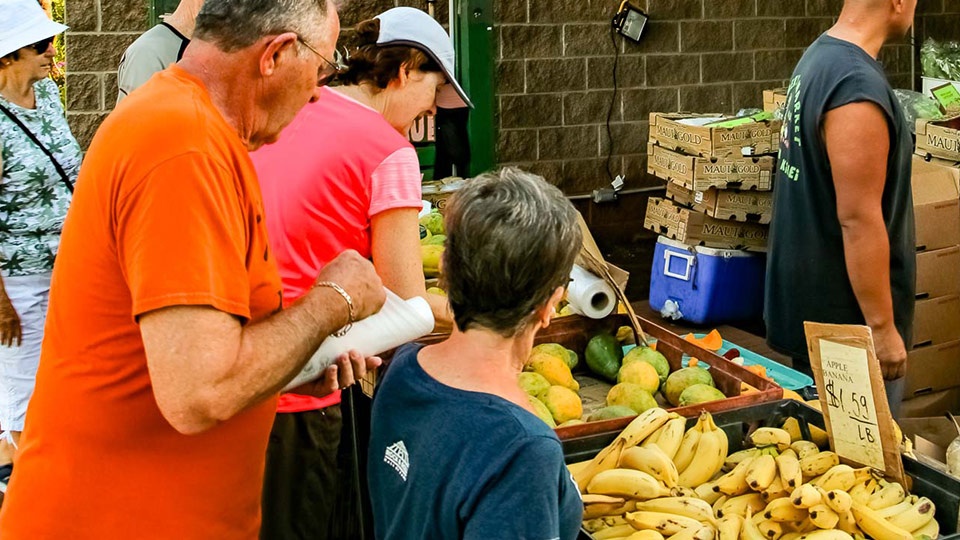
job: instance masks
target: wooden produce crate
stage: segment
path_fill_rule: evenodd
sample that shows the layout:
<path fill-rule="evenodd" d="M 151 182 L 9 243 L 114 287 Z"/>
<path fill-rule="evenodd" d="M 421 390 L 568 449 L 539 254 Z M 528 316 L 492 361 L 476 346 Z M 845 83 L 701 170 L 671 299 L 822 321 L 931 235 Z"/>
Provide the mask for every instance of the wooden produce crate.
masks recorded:
<path fill-rule="evenodd" d="M 666 357 L 673 371 L 680 369 L 683 355 L 689 355 L 708 365 L 716 386 L 729 398 L 698 405 L 668 409 L 686 416 L 693 416 L 704 410 L 712 412 L 725 411 L 759 403 L 782 399 L 783 389 L 775 383 L 721 357 L 715 353 L 688 341 L 651 321 L 640 318 L 640 326 L 650 338 L 657 340 L 656 349 Z M 589 402 L 603 401 L 611 385 L 593 375 L 587 368 L 583 354 L 589 340 L 595 335 L 605 331 L 615 335 L 620 326 L 629 326 L 628 315 L 618 314 L 599 320 L 590 319 L 580 316 L 572 316 L 556 319 L 549 326 L 538 333 L 534 344 L 549 343 L 558 343 L 578 353 L 581 358 L 573 376 L 581 383 L 581 396 L 586 409 Z M 601 421 L 589 422 L 556 429 L 558 436 L 565 439 L 622 429 L 635 417 L 631 416 Z M 417 341 L 428 344 L 440 342 L 447 338 L 448 334 L 432 334 Z M 741 395 L 741 381 L 755 388 L 758 392 Z M 598 408 L 606 404 L 600 403 Z"/>

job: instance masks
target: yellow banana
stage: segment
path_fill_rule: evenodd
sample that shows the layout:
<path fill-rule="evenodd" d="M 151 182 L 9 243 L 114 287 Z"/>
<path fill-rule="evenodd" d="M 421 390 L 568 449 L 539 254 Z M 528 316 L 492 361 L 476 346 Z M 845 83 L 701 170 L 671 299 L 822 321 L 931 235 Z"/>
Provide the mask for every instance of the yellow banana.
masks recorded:
<path fill-rule="evenodd" d="M 654 431 L 648 436 L 644 439 L 637 445 L 641 446 L 657 443 L 666 423 Z"/>
<path fill-rule="evenodd" d="M 618 515 L 614 516 L 607 516 L 586 520 L 583 522 L 582 527 L 588 532 L 593 533 L 605 529 L 620 525 L 629 525 L 626 520 L 622 515 Z"/>
<path fill-rule="evenodd" d="M 625 518 L 635 529 L 644 530 L 648 529 L 656 531 L 667 537 L 677 533 L 684 529 L 691 529 L 698 530 L 703 526 L 698 520 L 678 515 L 660 512 L 640 511 L 626 513 Z"/>
<path fill-rule="evenodd" d="M 872 495 L 866 505 L 872 509 L 877 510 L 891 506 L 900 502 L 907 496 L 901 484 L 897 482 L 888 482 L 880 480 L 881 488 Z"/>
<path fill-rule="evenodd" d="M 778 474 L 768 488 L 760 493 L 765 501 L 769 502 L 777 499 L 789 497 L 791 492 L 784 487 L 781 479 Z"/>
<path fill-rule="evenodd" d="M 849 534 L 840 530 L 816 530 L 802 535 L 796 540 L 853 540 L 853 537 Z"/>
<path fill-rule="evenodd" d="M 643 530 L 641 531 L 636 531 L 629 536 L 625 537 L 625 540 L 664 540 L 664 537 L 659 532 L 652 530 Z"/>
<path fill-rule="evenodd" d="M 702 526 L 698 529 L 692 528 L 683 529 L 673 535 L 669 536 L 667 540 L 715 540 L 716 532 L 714 528 L 710 526 Z"/>
<path fill-rule="evenodd" d="M 775 460 L 773 456 L 767 454 L 763 454 L 750 461 L 745 474 L 748 485 L 755 491 L 763 491 L 772 483 L 777 474 L 777 468 Z"/>
<path fill-rule="evenodd" d="M 916 502 L 910 497 L 906 497 L 899 503 L 880 509 L 875 510 L 880 517 L 888 519 L 907 510 L 913 506 Z"/>
<path fill-rule="evenodd" d="M 712 420 L 708 416 L 709 425 L 714 427 L 701 435 L 695 456 L 689 466 L 682 471 L 679 476 L 679 485 L 692 488 L 708 481 L 721 469 L 727 449 L 728 441 L 725 432 L 713 426 Z"/>
<path fill-rule="evenodd" d="M 868 503 L 871 497 L 880 487 L 876 479 L 872 478 L 859 482 L 847 492 L 851 495 L 852 499 L 864 504 Z"/>
<path fill-rule="evenodd" d="M 617 497 L 605 495 L 593 494 L 581 494 L 581 500 L 584 505 L 595 504 L 611 504 L 622 505 L 626 500 L 622 497 Z"/>
<path fill-rule="evenodd" d="M 783 429 L 770 427 L 762 427 L 755 430 L 749 437 L 755 447 L 766 447 L 771 446 L 776 447 L 778 451 L 783 451 L 790 447 L 791 443 L 791 437 L 789 433 Z"/>
<path fill-rule="evenodd" d="M 615 515 L 622 515 L 627 512 L 634 511 L 636 506 L 636 501 L 631 500 L 623 503 L 615 504 L 600 503 L 594 504 L 585 504 L 582 519 L 586 520 Z"/>
<path fill-rule="evenodd" d="M 746 516 L 748 512 L 752 514 L 763 511 L 766 505 L 759 493 L 754 492 L 739 496 L 728 498 L 719 508 L 716 512 L 717 517 L 721 518 L 727 515 L 735 515 Z"/>
<path fill-rule="evenodd" d="M 838 490 L 832 490 L 826 493 L 826 504 L 839 514 L 848 512 L 852 504 L 852 497 L 846 491 Z"/>
<path fill-rule="evenodd" d="M 700 421 L 695 426 L 686 431 L 682 439 L 678 450 L 673 459 L 677 467 L 678 471 L 682 472 L 689 466 L 693 459 L 703 433 L 700 427 Z"/>
<path fill-rule="evenodd" d="M 874 540 L 912 540 L 913 536 L 910 532 L 894 525 L 885 519 L 877 515 L 876 511 L 861 503 L 854 501 L 851 510 L 858 526 L 863 532 Z"/>
<path fill-rule="evenodd" d="M 791 503 L 796 507 L 806 509 L 822 503 L 822 494 L 816 487 L 810 484 L 802 484 L 794 490 L 790 496 Z"/>
<path fill-rule="evenodd" d="M 695 490 L 693 489 L 680 486 L 675 486 L 670 489 L 670 497 L 688 497 L 699 498 Z"/>
<path fill-rule="evenodd" d="M 935 540 L 939 535 L 940 527 L 938 521 L 935 519 L 931 519 L 928 523 L 912 532 L 915 539 L 922 540 Z"/>
<path fill-rule="evenodd" d="M 771 520 L 764 520 L 757 523 L 757 527 L 761 534 L 770 540 L 776 540 L 780 538 L 784 532 L 781 524 Z"/>
<path fill-rule="evenodd" d="M 844 512 L 838 512 L 839 520 L 837 526 L 837 528 L 849 534 L 862 534 L 851 511 L 849 509 Z"/>
<path fill-rule="evenodd" d="M 678 515 L 695 519 L 700 522 L 712 524 L 716 523 L 713 509 L 710 504 L 703 500 L 691 497 L 661 497 L 663 498 L 654 499 L 637 503 L 637 511 L 645 511 L 658 512 Z"/>
<path fill-rule="evenodd" d="M 679 474 L 673 461 L 654 443 L 648 446 L 635 446 L 626 449 L 622 452 L 617 466 L 621 468 L 627 468 L 645 472 L 661 482 L 668 488 L 677 487 Z"/>
<path fill-rule="evenodd" d="M 714 511 L 714 513 L 718 518 L 723 516 L 722 509 L 723 507 L 731 497 L 722 494 L 718 494 L 721 496 L 715 500 L 711 505 Z"/>
<path fill-rule="evenodd" d="M 780 538 L 780 540 L 797 540 L 801 537 L 803 533 L 797 532 L 785 532 Z"/>
<path fill-rule="evenodd" d="M 639 415 L 627 425 L 617 438 L 617 440 L 624 440 L 623 448 L 628 448 L 636 445 L 642 441 L 676 415 L 661 408 L 653 408 L 645 411 Z"/>
<path fill-rule="evenodd" d="M 802 473 L 799 459 L 796 453 L 793 449 L 788 449 L 780 453 L 775 459 L 780 477 L 785 489 L 793 490 L 802 483 Z"/>
<path fill-rule="evenodd" d="M 918 502 L 905 511 L 895 515 L 888 519 L 889 523 L 908 531 L 913 531 L 926 525 L 930 520 L 934 518 L 935 506 L 931 500 L 925 497 L 921 497 Z"/>
<path fill-rule="evenodd" d="M 727 456 L 724 463 L 724 470 L 727 471 L 733 470 L 739 463 L 745 460 L 754 458 L 762 452 L 759 448 L 748 448 L 733 453 Z"/>
<path fill-rule="evenodd" d="M 596 540 L 611 540 L 620 538 L 631 534 L 637 530 L 629 524 L 624 524 L 607 528 L 591 533 L 592 537 Z"/>
<path fill-rule="evenodd" d="M 686 419 L 681 417 L 668 420 L 660 429 L 660 434 L 656 441 L 657 446 L 673 461 L 679 449 L 686 430 Z"/>
<path fill-rule="evenodd" d="M 808 509 L 811 521 L 818 527 L 822 529 L 834 529 L 837 525 L 839 521 L 839 517 L 837 513 L 831 509 L 828 505 L 821 503 Z"/>
<path fill-rule="evenodd" d="M 852 488 L 856 482 L 856 474 L 853 468 L 844 464 L 839 464 L 834 466 L 822 475 L 809 482 L 825 491 L 830 491 L 836 489 L 846 491 Z"/>
<path fill-rule="evenodd" d="M 739 462 L 730 472 L 721 476 L 713 482 L 715 491 L 732 496 L 741 495 L 750 491 L 750 487 L 747 482 L 746 475 L 748 468 L 755 458 L 749 457 Z"/>
<path fill-rule="evenodd" d="M 814 443 L 806 440 L 800 440 L 792 442 L 790 447 L 795 451 L 799 459 L 801 459 L 818 454 L 820 451 L 819 447 Z"/>
<path fill-rule="evenodd" d="M 695 496 L 707 502 L 712 505 L 725 494 L 715 490 L 715 482 L 708 482 L 694 488 Z"/>
<path fill-rule="evenodd" d="M 618 438 L 609 445 L 600 451 L 589 463 L 573 474 L 573 477 L 581 492 L 586 492 L 586 487 L 594 476 L 600 472 L 615 468 L 624 447 L 624 441 Z"/>
<path fill-rule="evenodd" d="M 738 540 L 744 523 L 744 517 L 737 515 L 729 515 L 722 518 L 718 521 L 718 540 Z"/>
<path fill-rule="evenodd" d="M 769 502 L 762 513 L 763 519 L 781 522 L 790 522 L 801 521 L 807 518 L 809 514 L 806 509 L 795 507 L 789 498 L 781 498 Z"/>
<path fill-rule="evenodd" d="M 823 475 L 833 467 L 839 464 L 839 458 L 834 452 L 826 451 L 800 458 L 801 469 L 803 476 L 808 478 L 813 477 L 817 477 Z M 801 454 L 798 451 L 798 456 Z"/>
<path fill-rule="evenodd" d="M 647 473 L 635 470 L 618 468 L 599 472 L 592 478 L 587 487 L 587 492 L 607 495 L 620 496 L 635 499 L 650 499 L 667 495 L 670 492 L 653 477 Z"/>
<path fill-rule="evenodd" d="M 768 540 L 759 529 L 756 523 L 754 522 L 752 513 L 749 510 L 745 518 L 741 534 L 741 540 Z"/>

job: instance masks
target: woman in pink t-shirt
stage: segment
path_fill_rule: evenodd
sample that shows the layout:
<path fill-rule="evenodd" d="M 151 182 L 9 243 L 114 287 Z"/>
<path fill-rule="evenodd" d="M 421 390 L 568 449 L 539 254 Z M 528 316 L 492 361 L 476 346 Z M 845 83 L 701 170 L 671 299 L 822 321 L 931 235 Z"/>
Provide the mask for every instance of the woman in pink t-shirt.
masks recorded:
<path fill-rule="evenodd" d="M 355 27 L 360 46 L 351 52 L 340 78 L 342 86 L 324 89 L 320 100 L 305 107 L 275 143 L 252 154 L 260 178 L 271 245 L 282 277 L 284 306 L 294 302 L 311 288 L 320 269 L 340 252 L 350 248 L 371 259 L 385 286 L 404 298 L 423 296 L 431 306 L 439 327 L 449 327 L 453 320 L 445 297 L 426 293 L 420 253 L 418 214 L 421 208 L 421 176 L 416 152 L 405 136 L 418 116 L 435 114 L 438 99 L 464 106 L 469 102 L 454 78 L 454 51 L 449 36 L 428 14 L 412 8 L 394 8 Z M 262 538 L 350 536 L 330 533 L 330 527 L 339 520 L 331 514 L 338 490 L 336 452 L 340 429 L 339 392 L 322 399 L 290 394 L 282 394 L 268 452 L 264 493 Z"/>

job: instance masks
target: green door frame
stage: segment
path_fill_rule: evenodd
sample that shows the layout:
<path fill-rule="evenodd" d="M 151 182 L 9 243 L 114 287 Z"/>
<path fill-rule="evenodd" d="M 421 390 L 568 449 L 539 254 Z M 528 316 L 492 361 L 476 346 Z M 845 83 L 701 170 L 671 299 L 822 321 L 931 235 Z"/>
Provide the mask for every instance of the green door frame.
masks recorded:
<path fill-rule="evenodd" d="M 474 105 L 468 123 L 468 129 L 471 152 L 470 177 L 493 169 L 496 165 L 496 146 L 495 103 L 496 95 L 495 78 L 494 0 L 453 0 L 453 12 L 454 36 L 457 59 L 458 78 Z"/>
<path fill-rule="evenodd" d="M 150 0 L 148 4 L 149 13 L 148 18 L 150 27 L 151 27 L 161 22 L 160 16 L 171 13 L 174 11 L 179 3 L 179 0 Z"/>

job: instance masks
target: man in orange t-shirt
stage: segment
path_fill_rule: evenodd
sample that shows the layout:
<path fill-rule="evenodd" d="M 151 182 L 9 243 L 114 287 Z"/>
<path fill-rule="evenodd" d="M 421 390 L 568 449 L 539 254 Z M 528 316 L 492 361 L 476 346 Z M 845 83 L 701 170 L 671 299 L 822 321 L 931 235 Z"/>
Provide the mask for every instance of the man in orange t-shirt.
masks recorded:
<path fill-rule="evenodd" d="M 252 540 L 258 537 L 264 456 L 278 393 L 299 371 L 328 334 L 379 309 L 384 292 L 371 263 L 348 251 L 325 268 L 314 288 L 299 302 L 280 312 L 281 284 L 268 244 L 260 192 L 248 151 L 273 140 L 303 105 L 319 96 L 318 86 L 330 76 L 321 54 L 332 54 L 340 26 L 332 2 L 207 0 L 198 18 L 194 39 L 180 63 L 157 75 L 130 97 L 102 124 L 83 163 L 54 271 L 48 322 L 34 397 L 28 410 L 19 459 L 0 516 L 0 536 L 6 540 L 50 538 L 95 539 L 126 538 Z M 352 354 L 340 360 L 339 384 L 349 384 L 379 361 Z"/>

